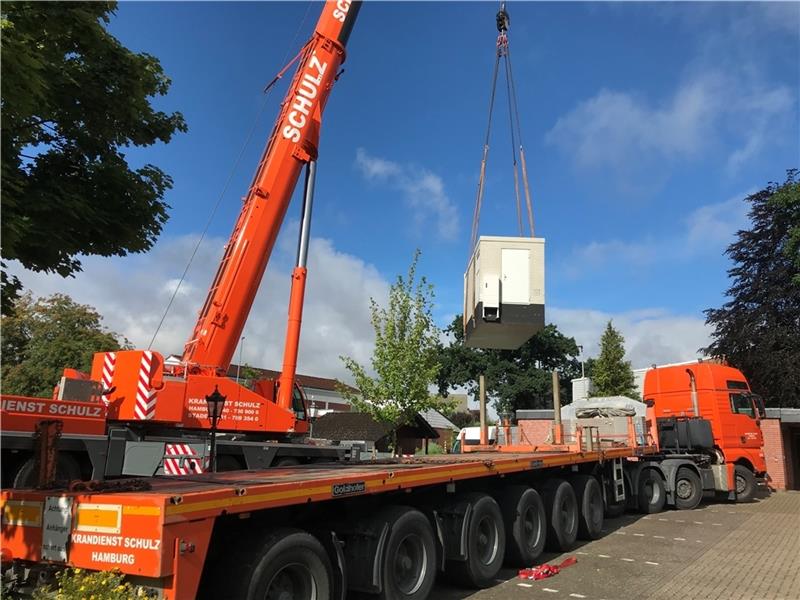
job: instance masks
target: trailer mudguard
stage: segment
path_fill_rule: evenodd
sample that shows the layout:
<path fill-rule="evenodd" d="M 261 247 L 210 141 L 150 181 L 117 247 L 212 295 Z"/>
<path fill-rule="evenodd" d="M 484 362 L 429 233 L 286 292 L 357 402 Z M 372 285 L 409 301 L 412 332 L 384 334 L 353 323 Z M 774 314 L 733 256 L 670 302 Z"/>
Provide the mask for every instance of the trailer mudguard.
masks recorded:
<path fill-rule="evenodd" d="M 439 509 L 434 515 L 437 525 L 437 532 L 441 532 L 442 537 L 443 555 L 442 560 L 466 561 L 467 557 L 467 533 L 473 505 L 467 500 L 458 500 Z"/>

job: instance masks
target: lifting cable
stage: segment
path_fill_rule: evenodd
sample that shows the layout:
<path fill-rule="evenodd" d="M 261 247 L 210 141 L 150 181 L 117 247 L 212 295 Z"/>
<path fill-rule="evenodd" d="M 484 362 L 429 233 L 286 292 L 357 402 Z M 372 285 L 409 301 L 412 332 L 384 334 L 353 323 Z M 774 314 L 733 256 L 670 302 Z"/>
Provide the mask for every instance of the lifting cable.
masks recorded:
<path fill-rule="evenodd" d="M 512 160 L 518 231 L 520 236 L 524 235 L 523 220 L 519 182 L 520 178 L 517 160 L 517 143 L 519 150 L 519 164 L 521 168 L 522 182 L 525 198 L 527 218 L 530 236 L 534 237 L 534 223 L 530 190 L 521 131 L 521 127 L 508 40 L 509 16 L 505 9 L 505 1 L 502 1 L 496 19 L 498 32 L 496 56 L 493 71 L 486 133 L 480 170 L 476 201 L 473 215 L 470 250 L 472 252 L 477 241 L 480 215 L 485 188 L 486 167 L 488 159 L 492 122 L 500 60 L 504 59 L 504 66 L 511 138 Z"/>
<path fill-rule="evenodd" d="M 239 152 L 226 179 L 222 189 L 212 209 L 208 219 L 169 300 L 148 346 L 149 351 L 153 345 L 181 287 L 221 203 L 227 192 L 235 173 L 259 123 L 261 117 L 266 107 L 270 91 L 294 63 L 298 61 L 305 49 L 305 44 L 292 60 L 286 63 L 292 48 L 295 47 L 298 37 L 306 22 L 313 1 L 309 1 L 302 20 L 295 32 L 282 61 L 285 65 L 264 89 L 261 104 Z"/>

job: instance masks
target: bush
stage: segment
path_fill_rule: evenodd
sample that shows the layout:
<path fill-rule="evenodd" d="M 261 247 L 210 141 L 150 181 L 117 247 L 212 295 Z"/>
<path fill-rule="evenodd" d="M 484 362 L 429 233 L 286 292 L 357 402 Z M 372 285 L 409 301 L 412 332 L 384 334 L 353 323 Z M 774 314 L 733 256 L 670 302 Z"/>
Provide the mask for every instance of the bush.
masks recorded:
<path fill-rule="evenodd" d="M 139 600 L 152 597 L 142 586 L 134 586 L 124 580 L 124 576 L 117 571 L 106 571 L 96 572 L 76 568 L 67 569 L 56 574 L 57 589 L 53 590 L 49 585 L 35 589 L 33 596 L 33 600 Z"/>
<path fill-rule="evenodd" d="M 429 442 L 428 449 L 428 455 L 433 455 L 444 454 L 444 450 L 442 446 L 437 443 L 433 442 Z M 424 456 L 426 454 L 424 446 L 415 452 L 415 455 L 420 456 L 420 455 Z"/>

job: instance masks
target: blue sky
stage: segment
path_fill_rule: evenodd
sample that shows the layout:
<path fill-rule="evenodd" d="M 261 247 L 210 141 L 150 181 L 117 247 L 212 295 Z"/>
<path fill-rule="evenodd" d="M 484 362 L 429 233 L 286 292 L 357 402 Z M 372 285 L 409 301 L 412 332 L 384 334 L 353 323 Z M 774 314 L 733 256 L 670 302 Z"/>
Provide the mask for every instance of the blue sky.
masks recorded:
<path fill-rule="evenodd" d="M 604 322 L 611 317 L 624 332 L 633 366 L 692 358 L 708 338 L 701 310 L 721 304 L 727 285 L 725 247 L 747 222 L 741 199 L 800 163 L 798 90 L 800 86 L 800 3 L 534 3 L 510 2 L 510 40 L 538 234 L 547 239 L 547 315 L 592 354 Z M 443 326 L 461 309 L 463 282 L 494 54 L 496 3 L 367 2 L 350 39 L 344 75 L 334 89 L 324 117 L 317 184 L 309 294 L 300 368 L 318 375 L 342 376 L 339 353 L 367 360 L 371 343 L 366 301 L 369 294 L 381 298 L 389 281 L 406 269 L 416 246 L 423 252 L 421 269 L 436 286 L 438 319 Z M 172 215 L 157 246 L 149 255 L 117 259 L 87 259 L 85 272 L 73 281 L 27 274 L 22 278 L 37 294 L 63 290 L 101 309 L 110 327 L 144 344 L 219 194 L 263 102 L 262 88 L 311 33 L 321 6 L 307 3 L 147 3 L 122 3 L 109 28 L 128 48 L 156 55 L 173 82 L 169 96 L 155 100 L 159 108 L 184 112 L 190 131 L 166 145 L 129 151 L 132 164 L 155 163 L 175 179 L 168 197 Z M 282 85 L 268 100 L 209 232 L 209 238 L 156 347 L 165 352 L 178 351 L 199 306 L 285 91 Z M 298 207 L 294 202 L 247 330 L 243 355 L 249 362 L 273 368 L 280 355 L 287 275 L 292 264 Z M 517 234 L 505 98 L 499 97 L 480 232 L 485 235 Z"/>

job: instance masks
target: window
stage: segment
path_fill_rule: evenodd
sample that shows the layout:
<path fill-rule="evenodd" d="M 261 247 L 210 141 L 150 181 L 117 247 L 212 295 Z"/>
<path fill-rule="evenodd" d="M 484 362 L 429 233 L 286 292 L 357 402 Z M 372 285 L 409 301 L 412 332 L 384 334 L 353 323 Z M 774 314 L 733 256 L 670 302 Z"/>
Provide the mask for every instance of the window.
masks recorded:
<path fill-rule="evenodd" d="M 306 420 L 306 415 L 304 399 L 300 390 L 296 385 L 293 390 L 292 402 L 292 406 L 296 416 L 297 420 Z"/>
<path fill-rule="evenodd" d="M 756 395 L 750 395 L 753 401 L 755 406 L 756 412 L 759 418 L 766 418 L 766 413 L 765 406 L 763 400 L 760 396 Z"/>
<path fill-rule="evenodd" d="M 726 383 L 728 389 L 741 390 L 749 390 L 748 384 L 744 381 L 740 381 L 728 380 Z"/>
<path fill-rule="evenodd" d="M 734 414 L 744 414 L 754 419 L 755 417 L 754 405 L 750 394 L 740 393 L 732 393 L 728 396 L 730 397 L 731 409 Z"/>

